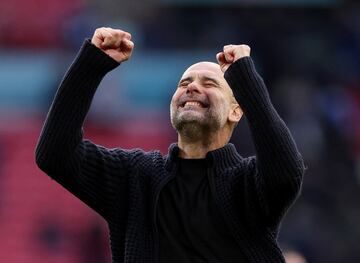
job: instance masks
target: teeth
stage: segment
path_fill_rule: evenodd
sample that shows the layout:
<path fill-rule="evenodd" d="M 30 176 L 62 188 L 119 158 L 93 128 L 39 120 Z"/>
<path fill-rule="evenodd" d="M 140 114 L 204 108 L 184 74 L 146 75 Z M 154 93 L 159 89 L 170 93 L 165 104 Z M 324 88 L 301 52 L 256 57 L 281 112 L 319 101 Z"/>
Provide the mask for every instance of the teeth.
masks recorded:
<path fill-rule="evenodd" d="M 184 106 L 197 106 L 201 107 L 201 104 L 198 102 L 192 101 L 188 101 L 190 102 L 186 102 Z"/>

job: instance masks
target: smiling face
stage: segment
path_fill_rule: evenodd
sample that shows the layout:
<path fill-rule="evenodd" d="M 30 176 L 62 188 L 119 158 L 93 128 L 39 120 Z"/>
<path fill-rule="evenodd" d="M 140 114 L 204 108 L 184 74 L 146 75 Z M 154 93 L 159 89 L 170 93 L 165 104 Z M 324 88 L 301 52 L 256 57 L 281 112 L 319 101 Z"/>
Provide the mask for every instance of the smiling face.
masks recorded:
<path fill-rule="evenodd" d="M 190 136 L 201 135 L 205 132 L 215 132 L 230 124 L 234 124 L 233 113 L 237 104 L 218 64 L 210 62 L 200 62 L 189 67 L 184 73 L 179 82 L 179 84 L 172 98 L 170 107 L 171 115 L 171 121 L 174 128 L 180 133 L 186 133 Z"/>

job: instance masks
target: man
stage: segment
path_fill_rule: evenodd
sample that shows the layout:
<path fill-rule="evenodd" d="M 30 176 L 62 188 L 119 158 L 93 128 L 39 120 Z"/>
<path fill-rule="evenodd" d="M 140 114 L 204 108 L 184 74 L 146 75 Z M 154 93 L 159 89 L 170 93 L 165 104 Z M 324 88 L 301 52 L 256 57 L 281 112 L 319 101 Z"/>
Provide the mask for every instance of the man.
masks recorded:
<path fill-rule="evenodd" d="M 250 56 L 250 48 L 245 45 L 227 45 L 217 56 L 218 63 L 202 62 L 193 65 L 185 71 L 171 100 L 171 121 L 178 134 L 178 143 L 170 146 L 168 155 L 162 156 L 158 151 L 146 152 L 141 150 L 107 149 L 82 138 L 82 126 L 95 92 L 102 78 L 110 71 L 131 57 L 134 45 L 128 32 L 108 28 L 101 28 L 96 30 L 91 41 L 86 41 L 62 82 L 49 112 L 36 149 L 36 162 L 41 169 L 105 218 L 109 226 L 113 262 L 236 262 L 277 263 L 285 261 L 276 241 L 279 225 L 286 211 L 298 195 L 304 170 L 303 161 L 287 128 L 273 107 L 262 79 L 256 72 Z M 248 119 L 256 150 L 256 157 L 242 158 L 233 145 L 228 143 L 235 126 L 244 112 Z"/>

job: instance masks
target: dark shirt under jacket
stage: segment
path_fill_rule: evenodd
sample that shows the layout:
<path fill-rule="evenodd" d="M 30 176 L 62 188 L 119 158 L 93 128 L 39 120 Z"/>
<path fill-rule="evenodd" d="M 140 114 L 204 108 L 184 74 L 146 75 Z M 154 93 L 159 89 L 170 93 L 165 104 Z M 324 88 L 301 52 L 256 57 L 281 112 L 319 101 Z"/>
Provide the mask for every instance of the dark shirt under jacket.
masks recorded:
<path fill-rule="evenodd" d="M 160 248 L 160 262 L 186 263 L 193 262 L 220 262 L 224 263 L 237 262 L 249 262 L 244 257 L 240 250 L 239 246 L 231 234 L 220 213 L 215 203 L 208 177 L 206 159 L 179 159 L 179 166 L 176 176 L 169 182 L 166 185 L 160 194 L 158 210 L 158 221 Z"/>

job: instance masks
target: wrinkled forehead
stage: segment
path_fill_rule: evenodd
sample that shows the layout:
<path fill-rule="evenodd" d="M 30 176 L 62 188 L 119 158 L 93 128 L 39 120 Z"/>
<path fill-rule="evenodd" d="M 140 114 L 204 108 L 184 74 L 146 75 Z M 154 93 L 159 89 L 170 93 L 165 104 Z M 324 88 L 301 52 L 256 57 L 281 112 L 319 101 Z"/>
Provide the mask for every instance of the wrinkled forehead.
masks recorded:
<path fill-rule="evenodd" d="M 217 80 L 223 88 L 222 90 L 228 94 L 231 98 L 233 95 L 233 93 L 227 82 L 224 77 L 224 73 L 222 72 L 220 67 L 218 63 L 208 62 L 204 61 L 206 62 L 201 62 L 191 65 L 183 74 L 181 78 L 182 79 L 189 78 L 189 77 L 194 79 L 207 77 L 208 78 L 213 78 Z"/>
<path fill-rule="evenodd" d="M 200 62 L 195 64 L 194 64 L 187 68 L 185 72 L 183 73 L 182 78 L 184 78 L 196 75 L 201 76 L 205 76 L 210 77 L 217 78 L 221 80 L 224 80 L 223 72 L 221 70 L 219 65 L 215 63 L 211 62 Z"/>

